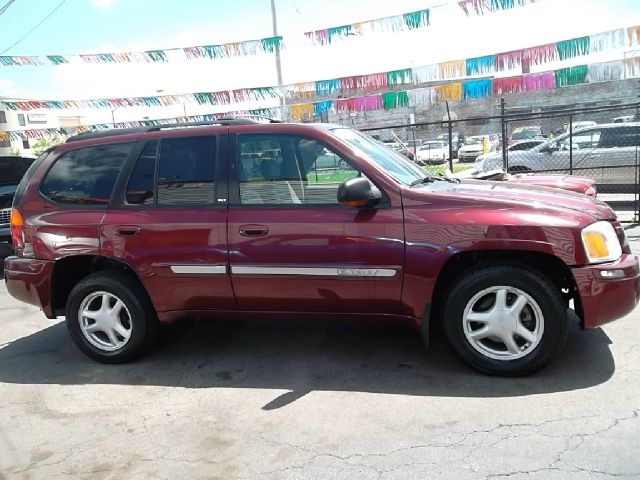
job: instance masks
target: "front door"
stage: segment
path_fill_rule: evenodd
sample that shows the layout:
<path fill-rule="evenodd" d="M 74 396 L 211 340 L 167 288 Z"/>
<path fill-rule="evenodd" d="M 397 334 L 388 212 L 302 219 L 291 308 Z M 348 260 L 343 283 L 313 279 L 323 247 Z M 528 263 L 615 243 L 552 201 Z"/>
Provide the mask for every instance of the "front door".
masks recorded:
<path fill-rule="evenodd" d="M 228 258 L 226 223 L 227 204 L 218 200 L 219 187 L 226 191 L 226 169 L 223 161 L 226 157 L 226 130 L 219 135 L 185 135 L 186 130 L 173 132 L 174 138 L 164 132 L 162 139 L 151 139 L 140 144 L 129 175 L 123 175 L 114 195 L 114 204 L 110 207 L 102 225 L 101 252 L 107 256 L 122 259 L 135 269 L 145 286 L 157 311 L 192 311 L 218 309 L 226 310 L 236 308 L 227 268 Z"/>
<path fill-rule="evenodd" d="M 402 205 L 392 205 L 389 199 L 377 209 L 361 209 L 340 206 L 337 201 L 338 186 L 345 180 L 362 174 L 343 156 L 339 155 L 317 140 L 289 134 L 244 134 L 230 137 L 231 152 L 230 201 L 228 227 L 231 277 L 240 310 L 299 311 L 353 313 L 399 313 L 404 256 Z"/>

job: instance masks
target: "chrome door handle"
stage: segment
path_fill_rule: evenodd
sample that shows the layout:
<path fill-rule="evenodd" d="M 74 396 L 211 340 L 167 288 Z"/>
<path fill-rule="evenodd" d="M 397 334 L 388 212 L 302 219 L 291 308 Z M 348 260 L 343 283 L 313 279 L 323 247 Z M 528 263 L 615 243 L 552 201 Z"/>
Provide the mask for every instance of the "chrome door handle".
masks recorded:
<path fill-rule="evenodd" d="M 120 225 L 114 227 L 114 233 L 119 236 L 128 237 L 134 236 L 140 233 L 142 227 L 135 225 Z"/>
<path fill-rule="evenodd" d="M 239 227 L 239 232 L 241 236 L 255 237 L 266 236 L 269 231 L 268 227 L 264 225 L 243 225 Z"/>

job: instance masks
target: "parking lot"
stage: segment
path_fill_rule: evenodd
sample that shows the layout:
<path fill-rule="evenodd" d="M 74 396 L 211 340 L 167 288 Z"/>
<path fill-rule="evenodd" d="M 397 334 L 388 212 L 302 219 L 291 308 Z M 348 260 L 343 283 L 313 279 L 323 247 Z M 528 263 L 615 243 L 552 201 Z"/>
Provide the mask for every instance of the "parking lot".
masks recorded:
<path fill-rule="evenodd" d="M 530 377 L 511 379 L 495 378 L 476 373 L 461 363 L 438 337 L 427 353 L 415 333 L 390 325 L 374 325 L 264 321 L 197 321 L 169 332 L 164 342 L 142 361 L 113 367 L 95 363 L 82 356 L 69 340 L 64 323 L 46 320 L 38 310 L 10 299 L 3 285 L 0 289 L 0 396 L 2 400 L 0 430 L 0 478 L 22 479 L 51 478 L 144 478 L 369 479 L 498 478 L 525 479 L 640 478 L 640 384 L 639 311 L 600 329 L 585 332 L 572 327 L 564 352 L 550 367 Z M 640 228 L 628 230 L 635 251 L 639 252 Z"/>

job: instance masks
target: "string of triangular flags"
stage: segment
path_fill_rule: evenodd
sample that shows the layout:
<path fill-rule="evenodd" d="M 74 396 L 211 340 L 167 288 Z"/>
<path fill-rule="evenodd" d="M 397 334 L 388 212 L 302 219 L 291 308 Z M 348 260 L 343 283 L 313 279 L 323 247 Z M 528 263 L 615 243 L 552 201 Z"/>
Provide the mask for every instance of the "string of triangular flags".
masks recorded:
<path fill-rule="evenodd" d="M 6 100 L 0 101 L 0 108 L 15 111 L 29 111 L 39 109 L 85 109 L 131 107 L 155 107 L 187 104 L 196 105 L 211 105 L 215 106 L 252 101 L 265 101 L 279 99 L 281 95 L 279 89 L 275 87 L 257 87 L 215 92 L 201 92 L 176 95 L 112 98 L 81 100 Z"/>
<path fill-rule="evenodd" d="M 525 66 L 542 65 L 562 58 L 566 60 L 577 56 L 588 55 L 593 47 L 599 52 L 640 43 L 638 34 L 640 27 L 631 27 L 600 33 L 587 37 L 566 40 L 551 44 L 527 48 L 520 50 L 418 67 L 371 74 L 292 84 L 282 87 L 258 87 L 215 92 L 202 92 L 174 95 L 81 100 L 0 100 L 0 108 L 17 111 L 27 111 L 45 108 L 54 109 L 74 109 L 132 107 L 153 107 L 185 104 L 218 106 L 250 101 L 274 101 L 284 96 L 290 101 L 301 101 L 332 96 L 350 96 L 410 85 L 421 85 L 428 82 L 457 81 L 475 77 L 500 75 L 513 77 L 521 69 L 526 84 L 537 85 L 538 80 L 531 80 L 541 74 L 526 74 Z M 592 71 L 588 79 L 601 78 L 609 72 L 615 73 L 619 72 L 627 78 L 634 77 L 635 60 L 629 60 L 623 69 L 604 69 L 605 73 Z M 457 97 L 475 98 L 478 93 L 490 90 L 486 87 L 469 87 Z M 542 84 L 550 88 L 555 88 L 555 74 L 551 79 L 548 75 Z M 494 84 L 501 84 L 502 80 L 494 79 Z M 491 91 L 503 88 L 491 86 Z M 456 90 L 450 97 L 456 99 Z"/>
<path fill-rule="evenodd" d="M 166 63 L 177 60 L 199 60 L 203 59 L 214 60 L 223 58 L 251 56 L 260 54 L 273 53 L 284 48 L 283 36 L 273 36 L 265 38 L 219 44 L 129 52 L 98 53 L 65 55 L 58 54 L 44 55 L 8 55 L 0 56 L 0 66 L 31 66 L 77 64 L 150 63 Z M 429 8 L 386 17 L 313 31 L 305 32 L 306 40 L 317 45 L 327 45 L 350 36 L 361 36 L 373 33 L 394 33 L 417 29 L 429 26 L 431 21 L 430 12 L 435 8 L 447 6 L 450 4 L 442 4 Z M 541 0 L 462 0 L 457 3 L 468 16 L 472 13 L 480 15 L 513 8 L 540 1 Z"/>
<path fill-rule="evenodd" d="M 160 125 L 177 124 L 184 124 L 194 122 L 212 122 L 224 118 L 262 118 L 269 119 L 278 117 L 280 113 L 280 108 L 263 108 L 257 109 L 211 114 L 206 114 L 169 118 L 123 122 L 87 125 L 72 127 L 68 127 L 6 131 L 0 132 L 0 141 L 4 140 L 19 141 L 26 139 L 35 139 L 50 138 L 58 136 L 66 137 L 83 133 L 114 128 L 125 128 Z"/>
<path fill-rule="evenodd" d="M 449 101 L 456 102 L 473 100 L 491 96 L 548 90 L 587 83 L 594 83 L 640 77 L 640 56 L 622 60 L 582 65 L 543 72 L 518 75 L 508 77 L 482 78 L 459 81 L 423 88 L 415 88 L 410 90 L 379 93 L 343 98 L 332 99 L 306 103 L 294 103 L 289 105 L 289 114 L 293 120 L 303 120 L 320 117 L 324 111 L 341 112 L 364 112 L 383 109 L 387 110 L 404 107 L 429 107 L 439 102 Z"/>
<path fill-rule="evenodd" d="M 213 60 L 222 58 L 237 57 L 271 53 L 284 48 L 283 38 L 279 36 L 222 44 L 151 50 L 134 52 L 102 53 L 70 55 L 18 56 L 0 56 L 0 66 L 26 66 L 61 65 L 74 63 L 97 64 L 128 63 L 167 63 L 174 60 L 191 60 L 206 59 Z"/>
<path fill-rule="evenodd" d="M 429 8 L 410 12 L 399 15 L 383 17 L 356 23 L 330 27 L 318 30 L 305 32 L 305 37 L 311 44 L 324 46 L 334 43 L 338 40 L 343 40 L 350 36 L 362 36 L 374 33 L 394 33 L 407 31 L 430 26 L 431 22 L 431 10 L 441 7 L 445 7 L 451 4 L 436 5 Z M 511 9 L 540 1 L 541 0 L 462 0 L 457 3 L 468 17 L 472 12 L 479 16 L 499 11 Z"/>

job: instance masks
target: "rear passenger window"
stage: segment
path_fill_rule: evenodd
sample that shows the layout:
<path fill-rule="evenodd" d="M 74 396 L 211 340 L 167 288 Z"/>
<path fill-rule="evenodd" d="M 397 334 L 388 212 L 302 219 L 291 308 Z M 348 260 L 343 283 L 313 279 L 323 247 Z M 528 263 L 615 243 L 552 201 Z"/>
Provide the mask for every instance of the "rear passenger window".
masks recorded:
<path fill-rule="evenodd" d="M 47 174 L 40 187 L 41 193 L 51 200 L 63 204 L 100 205 L 105 205 L 109 203 L 116 179 L 126 159 L 133 147 L 133 143 L 104 145 L 77 149 L 65 153 L 56 161 Z"/>
<path fill-rule="evenodd" d="M 137 162 L 126 189 L 126 203 L 136 205 L 154 205 L 154 195 L 155 173 L 158 145 L 158 141 L 153 141 L 146 144 Z"/>
<path fill-rule="evenodd" d="M 126 200 L 128 204 L 137 205 L 180 206 L 190 206 L 211 205 L 215 203 L 215 178 L 216 138 L 212 136 L 200 136 L 165 139 L 159 143 L 155 141 L 147 143 L 137 161 L 126 189 Z"/>
<path fill-rule="evenodd" d="M 635 147 L 640 146 L 640 128 L 636 127 L 617 127 L 603 130 L 602 138 L 600 144 L 600 148 L 631 147 Z"/>

